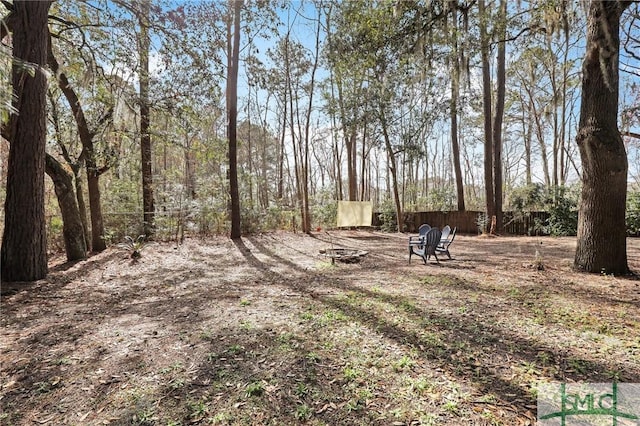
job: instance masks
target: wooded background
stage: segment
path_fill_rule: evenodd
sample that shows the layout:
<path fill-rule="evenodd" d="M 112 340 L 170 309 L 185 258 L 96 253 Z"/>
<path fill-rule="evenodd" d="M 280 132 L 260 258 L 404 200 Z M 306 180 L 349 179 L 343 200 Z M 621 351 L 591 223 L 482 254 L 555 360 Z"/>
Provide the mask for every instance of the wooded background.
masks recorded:
<path fill-rule="evenodd" d="M 242 233 L 283 228 L 305 232 L 335 224 L 335 200 L 372 200 L 377 226 L 411 233 L 422 222 L 456 225 L 461 232 L 475 233 L 482 228 L 482 217 L 498 216 L 500 233 L 575 234 L 582 170 L 576 142 L 582 61 L 585 55 L 588 2 L 550 1 L 365 2 L 361 1 L 258 2 L 82 1 L 53 2 L 49 19 L 47 163 L 46 200 L 48 242 L 54 248 L 60 248 L 63 225 L 58 191 L 70 191 L 75 199 L 88 249 L 100 250 L 128 235 L 179 239 L 187 235 L 230 232 L 231 224 L 232 167 L 236 167 Z M 635 2 L 622 15 L 620 26 L 620 126 L 629 160 L 628 231 L 634 234 L 640 227 L 638 197 L 634 196 L 640 174 L 638 135 L 640 87 L 638 83 L 639 7 Z M 234 61 L 237 72 L 237 147 L 230 156 L 228 113 Z M 2 103 L 11 104 L 10 56 L 4 55 Z M 9 144 L 0 143 L 0 172 L 5 182 Z"/>

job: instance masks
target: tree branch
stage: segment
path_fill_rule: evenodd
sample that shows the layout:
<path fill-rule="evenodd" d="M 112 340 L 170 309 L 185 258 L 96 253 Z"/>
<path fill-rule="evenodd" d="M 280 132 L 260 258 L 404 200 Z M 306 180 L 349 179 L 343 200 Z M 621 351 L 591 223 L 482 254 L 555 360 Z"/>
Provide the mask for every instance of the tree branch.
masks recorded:
<path fill-rule="evenodd" d="M 531 26 L 532 27 L 527 27 L 522 29 L 518 34 L 512 37 L 503 39 L 504 40 L 499 40 L 491 42 L 490 45 L 492 46 L 505 42 L 503 43 L 514 41 L 516 40 L 525 33 L 531 31 L 531 32 L 538 31 L 546 34 L 547 31 L 545 27 Z"/>
<path fill-rule="evenodd" d="M 0 22 L 0 40 L 2 40 L 12 31 L 16 17 L 14 12 L 10 8 L 10 12 L 5 16 L 4 16 Z"/>
<path fill-rule="evenodd" d="M 97 128 L 98 129 L 112 118 L 114 110 L 114 106 L 110 106 L 102 115 L 97 121 L 94 126 L 94 128 L 90 133 L 93 138 L 98 132 Z"/>
<path fill-rule="evenodd" d="M 624 131 L 626 132 L 621 132 L 621 135 L 624 136 L 633 138 L 640 139 L 640 133 L 638 133 L 630 131 Z"/>

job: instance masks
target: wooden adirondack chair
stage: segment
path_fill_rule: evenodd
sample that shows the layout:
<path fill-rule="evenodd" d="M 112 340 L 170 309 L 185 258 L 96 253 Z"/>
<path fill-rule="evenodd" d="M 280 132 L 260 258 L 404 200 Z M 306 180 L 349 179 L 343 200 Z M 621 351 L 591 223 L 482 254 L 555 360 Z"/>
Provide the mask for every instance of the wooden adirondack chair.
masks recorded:
<path fill-rule="evenodd" d="M 450 260 L 451 256 L 449 251 L 449 247 L 453 242 L 456 234 L 457 228 L 458 227 L 454 227 L 453 231 L 445 238 L 443 233 L 443 235 L 439 243 L 436 248 L 437 253 L 443 253 L 447 255 Z"/>
<path fill-rule="evenodd" d="M 425 265 L 427 261 L 432 254 L 439 264 L 439 260 L 437 256 L 436 249 L 440 242 L 442 233 L 439 229 L 434 227 L 427 232 L 425 236 L 422 244 L 409 244 L 409 264 L 412 256 L 414 254 L 421 256 Z"/>
<path fill-rule="evenodd" d="M 427 233 L 431 228 L 431 226 L 430 225 L 425 223 L 421 225 L 418 229 L 418 235 L 416 236 L 409 236 L 409 246 L 414 245 L 423 245 L 423 242 L 425 237 Z"/>

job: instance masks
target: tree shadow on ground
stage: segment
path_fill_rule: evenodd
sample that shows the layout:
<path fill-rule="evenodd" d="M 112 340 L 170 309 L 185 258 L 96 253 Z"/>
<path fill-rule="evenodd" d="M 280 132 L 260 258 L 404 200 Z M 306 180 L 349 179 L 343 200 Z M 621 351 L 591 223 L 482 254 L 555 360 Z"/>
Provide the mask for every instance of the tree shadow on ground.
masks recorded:
<path fill-rule="evenodd" d="M 561 367 L 552 379 L 566 381 L 610 381 L 613 367 L 617 367 L 620 380 L 635 382 L 640 381 L 640 375 L 637 368 L 630 370 L 624 366 L 590 360 L 572 356 L 569 350 L 558 347 L 547 347 L 537 340 L 518 335 L 517 330 L 510 331 L 485 321 L 480 316 L 442 315 L 436 310 L 415 307 L 412 297 L 391 295 L 352 285 L 340 278 L 332 277 L 331 284 L 335 289 L 358 294 L 367 299 L 380 299 L 400 310 L 407 306 L 412 306 L 408 313 L 416 323 L 425 322 L 434 326 L 432 330 L 443 336 L 443 342 L 436 344 L 418 333 L 408 331 L 378 316 L 374 312 L 362 308 L 360 304 L 351 303 L 344 299 L 318 294 L 314 298 L 327 305 L 340 310 L 353 319 L 379 332 L 401 344 L 420 349 L 426 359 L 439 363 L 441 368 L 455 372 L 458 377 L 473 381 L 481 394 L 493 394 L 506 403 L 517 401 L 523 406 L 535 404 L 533 389 L 527 389 L 503 378 L 509 374 L 499 370 L 509 369 L 508 365 L 488 364 L 477 358 L 461 359 L 457 354 L 457 348 L 464 347 L 474 348 L 473 353 L 491 354 L 501 359 L 517 360 L 522 363 L 534 363 L 541 358 Z M 483 290 L 473 283 L 460 282 L 456 277 L 447 277 L 447 285 L 451 290 L 451 282 L 460 289 L 471 289 L 482 297 L 483 292 L 493 295 L 492 289 Z M 264 254 L 295 269 L 298 266 L 274 253 L 256 240 L 250 238 L 251 243 Z M 269 269 L 249 250 L 241 250 L 249 263 L 262 270 Z M 293 283 L 295 290 L 314 294 L 314 290 L 299 283 Z M 581 371 L 576 371 L 575 365 L 581 366 Z M 242 247 L 242 240 L 235 242 Z M 284 276 L 281 281 L 289 283 Z M 315 272 L 299 270 L 310 274 Z"/>
<path fill-rule="evenodd" d="M 552 303 L 559 290 L 538 288 L 531 282 L 519 283 L 513 288 L 453 276 L 454 262 L 440 268 L 408 267 L 401 255 L 379 247 L 360 265 L 310 268 L 318 259 L 317 254 L 283 240 L 301 258 L 293 260 L 264 244 L 271 236 L 235 240 L 226 247 L 242 255 L 219 260 L 202 246 L 186 253 L 199 270 L 183 264 L 163 264 L 150 257 L 143 283 L 135 281 L 140 269 L 119 270 L 119 286 L 110 287 L 107 275 L 91 288 L 85 288 L 81 282 L 69 282 L 88 273 L 97 273 L 123 253 L 111 252 L 92 264 L 62 273 L 52 282 L 21 296 L 20 317 L 12 309 L 1 324 L 12 326 L 12 334 L 31 328 L 30 336 L 18 339 L 22 353 L 11 352 L 13 359 L 9 365 L 17 384 L 3 390 L 2 407 L 16 410 L 33 405 L 33 399 L 47 397 L 69 401 L 78 387 L 87 387 L 95 412 L 112 412 L 126 425 L 146 411 L 165 404 L 182 413 L 181 421 L 198 424 L 197 407 L 204 400 L 230 408 L 256 405 L 234 421 L 261 424 L 279 417 L 282 424 L 300 423 L 305 407 L 312 408 L 313 416 L 329 424 L 390 424 L 393 417 L 377 418 L 375 400 L 362 403 L 358 388 L 368 384 L 344 378 L 344 359 L 338 351 L 358 350 L 358 344 L 330 351 L 320 345 L 332 342 L 329 327 L 300 318 L 316 305 L 321 311 L 342 313 L 347 324 L 359 327 L 416 356 L 422 368 L 454 378 L 471 391 L 471 406 L 485 407 L 490 394 L 494 405 L 515 410 L 512 416 L 531 420 L 530 409 L 535 403 L 530 382 L 516 378 L 513 367 L 541 365 L 542 358 L 549 370 L 531 373 L 537 379 L 565 381 L 610 381 L 612 371 L 623 381 L 640 382 L 639 368 L 615 359 L 598 361 L 573 351 L 572 347 L 550 346 L 541 335 L 522 335 L 516 325 L 509 329 L 505 314 L 535 315 L 534 306 L 526 304 L 529 297 L 537 303 Z M 294 301 L 298 304 L 293 317 L 267 318 L 257 316 L 261 303 L 281 303 L 283 307 Z M 619 296 L 582 290 L 577 295 L 586 302 L 620 304 Z M 168 354 L 148 354 L 149 343 L 168 338 L 175 347 L 164 347 Z M 403 268 L 369 283 L 358 274 L 366 268 L 385 275 L 391 267 Z M 396 288 L 390 276 L 411 283 L 412 294 Z M 150 357 L 167 356 L 162 369 L 147 366 Z M 108 395 L 110 404 L 127 397 L 122 406 L 106 407 L 101 401 Z M 251 267 L 236 278 L 226 276 L 245 264 Z M 228 324 L 221 304 L 237 313 Z M 495 304 L 502 299 L 520 304 L 509 309 Z M 87 347 L 82 359 L 74 359 L 75 350 Z M 108 373 L 99 371 L 107 361 L 114 365 Z M 121 330 L 121 336 L 110 336 L 112 329 Z M 318 359 L 314 353 L 324 353 L 329 359 Z M 221 261 L 226 269 L 211 270 Z M 288 289 L 279 294 L 269 286 Z M 248 294 L 255 297 L 242 307 Z M 380 406 L 378 412 L 388 413 L 390 409 Z M 69 297 L 65 304 L 57 304 L 62 297 Z M 251 396 L 250 386 L 255 386 L 256 397 Z M 627 306 L 634 309 L 638 304 L 632 300 Z M 457 417 L 445 418 L 454 424 Z M 172 365 L 180 358 L 183 365 Z M 449 298 L 447 306 L 438 304 Z M 328 407 L 313 405 L 320 401 Z M 125 268 L 117 263 L 112 269 Z"/>

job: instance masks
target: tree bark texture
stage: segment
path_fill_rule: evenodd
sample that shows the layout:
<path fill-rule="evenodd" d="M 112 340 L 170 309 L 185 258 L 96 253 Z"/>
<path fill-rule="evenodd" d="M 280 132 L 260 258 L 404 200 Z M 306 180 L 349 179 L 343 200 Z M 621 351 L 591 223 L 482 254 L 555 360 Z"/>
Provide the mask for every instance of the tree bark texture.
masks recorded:
<path fill-rule="evenodd" d="M 89 250 L 91 246 L 91 236 L 90 229 L 86 214 L 87 210 L 87 207 L 85 199 L 81 176 L 81 171 L 80 167 L 83 165 L 79 165 L 78 169 L 74 169 L 74 176 L 75 192 L 77 201 L 77 205 L 79 210 L 80 218 L 83 227 L 85 242 L 85 247 Z"/>
<path fill-rule="evenodd" d="M 304 141 L 303 174 L 302 184 L 303 182 L 303 219 L 302 228 L 304 233 L 311 233 L 311 216 L 309 196 L 309 185 L 310 163 L 309 159 L 310 153 L 310 142 L 311 116 L 313 109 L 314 93 L 317 69 L 319 64 L 320 52 L 320 34 L 321 28 L 319 15 L 316 31 L 314 56 L 311 74 L 311 79 L 309 83 L 309 100 L 305 118 Z"/>
<path fill-rule="evenodd" d="M 451 135 L 452 153 L 456 184 L 457 198 L 457 205 L 458 211 L 465 211 L 465 203 L 463 177 L 460 159 L 460 147 L 458 137 L 458 101 L 460 88 L 461 64 L 459 58 L 459 49 L 457 39 L 458 37 L 457 14 L 456 8 L 452 8 L 453 44 L 453 49 L 452 56 L 450 60 L 451 65 L 450 68 L 452 72 L 451 85 L 450 115 L 451 123 L 450 127 L 451 131 Z"/>
<path fill-rule="evenodd" d="M 53 182 L 63 222 L 63 235 L 67 260 L 72 261 L 86 258 L 87 249 L 90 245 L 88 238 L 88 227 L 84 213 L 84 205 L 79 202 L 83 201 L 79 177 L 80 163 L 71 161 L 71 157 L 62 140 L 62 132 L 56 100 L 52 97 L 52 92 L 48 90 L 49 104 L 49 116 L 54 129 L 56 142 L 67 165 L 65 166 L 50 154 L 46 153 L 46 172 Z M 76 192 L 77 188 L 80 192 Z"/>
<path fill-rule="evenodd" d="M 575 268 L 586 272 L 622 274 L 628 273 L 625 218 L 628 161 L 622 138 L 617 127 L 618 97 L 618 64 L 620 15 L 625 7 L 622 2 L 591 1 L 588 14 L 586 55 L 583 62 L 582 93 L 579 128 L 577 139 L 583 168 L 582 175 L 583 183 L 578 225 L 577 247 L 574 264 Z"/>
<path fill-rule="evenodd" d="M 501 0 L 500 4 L 498 24 L 498 36 L 501 41 L 498 42 L 497 55 L 496 85 L 497 85 L 495 106 L 492 129 L 493 149 L 493 162 L 494 208 L 496 219 L 496 232 L 502 232 L 503 224 L 503 211 L 502 203 L 503 191 L 502 144 L 503 146 L 502 133 L 503 121 L 505 105 L 506 87 L 506 41 L 506 24 L 507 4 L 506 0 Z"/>
<path fill-rule="evenodd" d="M 485 186 L 486 208 L 489 221 L 495 213 L 494 177 L 493 174 L 493 143 L 492 120 L 492 102 L 489 39 L 487 32 L 487 13 L 484 0 L 479 0 L 478 3 L 480 18 L 481 57 L 482 67 L 483 96 L 484 130 L 484 170 Z"/>
<path fill-rule="evenodd" d="M 153 183 L 152 156 L 152 146 L 151 135 L 149 130 L 150 124 L 150 99 L 149 95 L 150 87 L 149 65 L 150 43 L 149 24 L 150 4 L 150 0 L 142 0 L 140 3 L 141 9 L 138 16 L 140 28 L 140 33 L 138 42 L 140 59 L 140 81 L 139 85 L 140 97 L 140 137 L 141 159 L 142 190 L 143 212 L 143 233 L 148 238 L 152 237 L 155 232 L 155 213 Z"/>
<path fill-rule="evenodd" d="M 345 142 L 347 157 L 347 172 L 349 201 L 357 201 L 357 156 L 356 152 L 357 134 L 354 129 L 350 129 L 348 134 L 346 135 Z"/>
<path fill-rule="evenodd" d="M 387 122 L 384 110 L 381 110 L 380 114 L 382 131 L 387 153 L 388 166 L 392 180 L 394 201 L 396 209 L 397 229 L 398 232 L 404 232 L 404 217 L 402 209 L 402 205 L 400 199 L 400 191 L 398 183 L 396 160 L 388 130 Z"/>
<path fill-rule="evenodd" d="M 243 4 L 242 0 L 230 1 L 230 6 L 233 6 L 233 39 L 231 36 L 231 24 L 229 24 L 228 50 L 229 54 L 229 60 L 227 86 L 228 141 L 229 145 L 229 170 L 231 213 L 231 239 L 239 239 L 241 236 L 241 220 L 238 181 L 237 158 L 237 89 L 239 54 L 240 32 L 240 15 Z"/>
<path fill-rule="evenodd" d="M 48 51 L 47 60 L 49 66 L 55 74 L 57 78 L 58 85 L 68 102 L 76 122 L 79 137 L 83 148 L 82 153 L 84 157 L 87 176 L 87 185 L 89 200 L 89 204 L 91 228 L 91 250 L 100 252 L 106 249 L 106 243 L 104 239 L 104 224 L 101 205 L 101 199 L 99 183 L 99 177 L 105 171 L 98 167 L 96 159 L 94 144 L 95 131 L 91 130 L 85 116 L 82 104 L 76 92 L 70 83 L 65 73 L 60 70 L 59 64 L 54 54 L 50 44 L 48 44 Z"/>
<path fill-rule="evenodd" d="M 10 140 L 10 149 L 8 162 L 5 207 L 5 220 L 0 259 L 0 272 L 2 281 L 33 281 L 44 278 L 47 273 L 46 231 L 44 201 L 45 154 L 46 136 L 46 98 L 47 78 L 43 68 L 47 60 L 48 32 L 47 21 L 50 2 L 14 1 L 16 19 L 13 30 L 13 53 L 15 58 L 12 71 L 14 92 L 16 96 L 13 105 L 18 112 L 17 117 L 12 117 L 9 130 Z M 32 76 L 19 62 L 32 64 L 34 68 Z"/>
<path fill-rule="evenodd" d="M 343 81 L 340 77 L 336 83 L 338 90 L 338 97 L 340 116 L 340 121 L 343 128 L 343 135 L 345 143 L 347 168 L 347 178 L 348 200 L 351 201 L 357 201 L 357 150 L 356 146 L 357 142 L 357 132 L 352 120 L 348 122 L 343 87 Z"/>
<path fill-rule="evenodd" d="M 73 176 L 72 172 L 65 170 L 62 164 L 53 157 L 47 154 L 46 157 L 46 172 L 54 183 L 54 187 L 62 217 L 63 225 L 63 235 L 65 246 L 66 257 L 68 261 L 72 261 L 86 259 L 87 251 L 85 240 L 84 228 L 77 202 Z"/>

